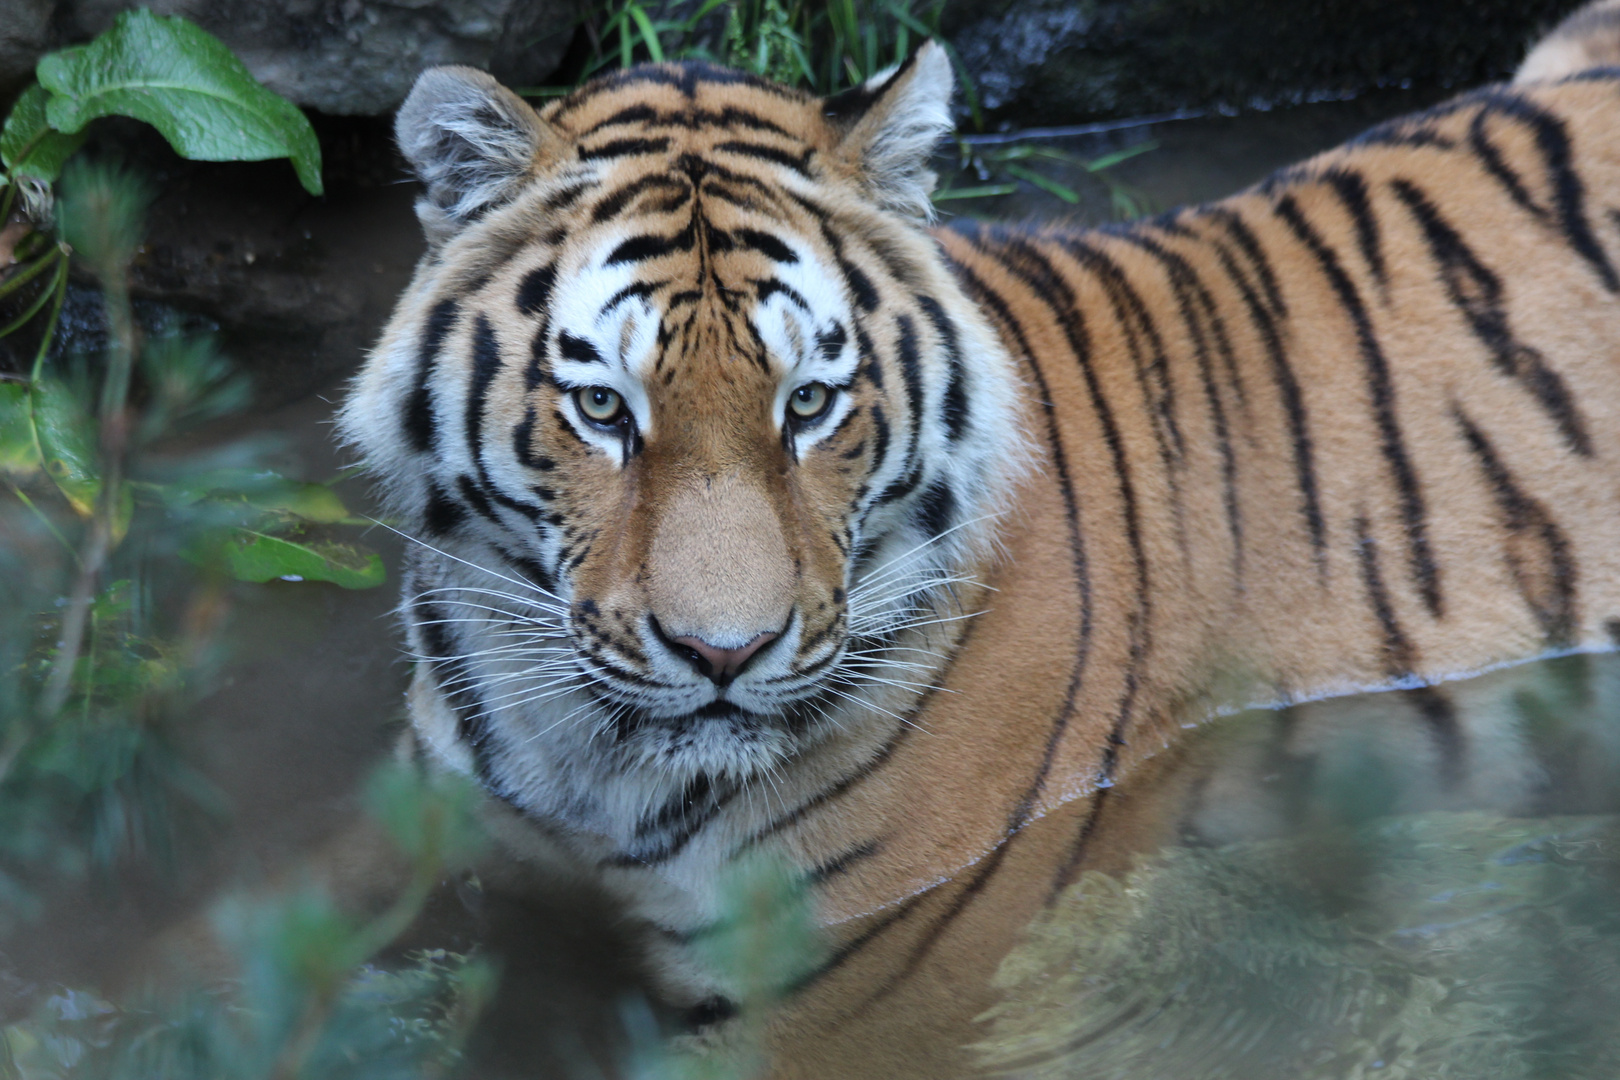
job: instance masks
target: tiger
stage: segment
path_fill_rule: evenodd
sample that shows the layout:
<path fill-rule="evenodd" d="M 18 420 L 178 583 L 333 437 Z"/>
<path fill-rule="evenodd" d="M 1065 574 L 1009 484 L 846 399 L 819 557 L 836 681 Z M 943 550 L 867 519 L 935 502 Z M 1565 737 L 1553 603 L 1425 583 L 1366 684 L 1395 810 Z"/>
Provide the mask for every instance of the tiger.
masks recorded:
<path fill-rule="evenodd" d="M 693 946 L 719 917 L 723 872 L 747 856 L 783 860 L 811 892 L 828 947 L 772 1018 L 773 1076 L 939 1076 L 967 1073 L 962 1027 L 987 1000 L 979 986 L 1023 925 L 1088 868 L 1113 865 L 1173 828 L 1165 769 L 1185 731 L 1246 706 L 1295 704 L 1378 688 L 1398 690 L 1442 771 L 1467 767 L 1471 735 L 1441 683 L 1534 656 L 1612 650 L 1620 635 L 1620 72 L 1620 4 L 1605 0 L 1574 15 L 1529 55 L 1519 76 L 1374 129 L 1223 201 L 1102 228 L 932 221 L 930 155 L 951 126 L 952 63 L 936 41 L 851 90 L 825 97 L 699 61 L 632 66 L 535 108 L 482 72 L 454 66 L 426 70 L 397 114 L 396 139 L 418 180 L 426 254 L 340 410 L 339 432 L 369 469 L 407 545 L 400 612 L 414 669 L 408 699 L 413 749 L 425 766 L 473 778 L 506 859 L 588 879 L 619 901 L 644 946 L 658 996 L 701 1034 L 734 1021 L 740 989 Z"/>

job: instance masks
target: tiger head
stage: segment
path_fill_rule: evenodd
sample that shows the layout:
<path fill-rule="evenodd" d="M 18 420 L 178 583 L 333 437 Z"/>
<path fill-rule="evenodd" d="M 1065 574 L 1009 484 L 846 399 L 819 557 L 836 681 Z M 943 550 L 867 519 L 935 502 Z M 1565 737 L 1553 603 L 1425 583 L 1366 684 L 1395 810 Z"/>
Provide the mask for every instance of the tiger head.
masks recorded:
<path fill-rule="evenodd" d="M 420 663 L 412 700 L 418 729 L 442 750 L 452 746 L 494 791 L 526 808 L 612 831 L 613 802 L 646 805 L 665 787 L 774 770 L 818 741 L 892 722 L 929 681 L 994 536 L 994 521 L 1021 455 L 1013 365 L 984 319 L 961 293 L 929 232 L 929 154 L 949 125 L 950 66 L 942 48 L 928 43 L 902 66 L 827 100 L 702 63 L 641 67 L 603 78 L 537 111 L 484 74 L 460 67 L 426 71 L 398 115 L 397 139 L 426 189 L 417 206 L 430 248 L 344 409 L 341 428 L 382 481 L 394 514 L 421 543 L 408 561 L 403 612 Z"/>

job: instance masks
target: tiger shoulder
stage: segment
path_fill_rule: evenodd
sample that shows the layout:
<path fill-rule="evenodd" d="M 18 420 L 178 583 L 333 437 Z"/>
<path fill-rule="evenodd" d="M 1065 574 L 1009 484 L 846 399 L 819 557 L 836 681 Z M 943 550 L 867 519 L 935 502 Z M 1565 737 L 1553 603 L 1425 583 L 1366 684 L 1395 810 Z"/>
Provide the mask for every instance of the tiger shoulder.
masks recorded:
<path fill-rule="evenodd" d="M 720 917 L 726 869 L 759 854 L 786 862 L 811 890 L 830 945 L 774 1023 L 780 1076 L 940 1076 L 960 1071 L 962 1024 L 986 1004 L 988 974 L 1026 921 L 1082 871 L 1174 826 L 1141 777 L 1186 728 L 1230 708 L 1399 686 L 1414 693 L 1435 754 L 1467 769 L 1471 732 L 1432 688 L 1443 679 L 1550 652 L 1614 648 L 1620 622 L 1620 135 L 1617 6 L 1609 0 L 1575 14 L 1530 55 L 1521 78 L 1386 124 L 1225 201 L 1102 230 L 930 223 L 928 155 L 950 124 L 951 65 L 934 43 L 853 91 L 826 99 L 700 62 L 645 66 L 605 76 L 536 110 L 484 74 L 459 67 L 426 71 L 398 115 L 398 140 L 424 187 L 417 208 L 430 248 L 343 408 L 341 426 L 413 539 L 403 578 L 413 740 L 425 765 L 475 777 L 510 856 L 585 875 L 616 896 L 641 932 L 660 994 L 710 1031 L 723 1029 L 743 990 L 695 947 Z"/>

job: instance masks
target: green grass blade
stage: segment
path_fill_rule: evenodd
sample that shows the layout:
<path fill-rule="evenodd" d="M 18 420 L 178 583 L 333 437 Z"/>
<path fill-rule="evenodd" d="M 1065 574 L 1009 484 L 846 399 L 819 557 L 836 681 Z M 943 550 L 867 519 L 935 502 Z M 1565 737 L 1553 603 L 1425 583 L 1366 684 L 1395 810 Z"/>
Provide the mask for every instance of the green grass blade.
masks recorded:
<path fill-rule="evenodd" d="M 934 202 L 999 196 L 1013 193 L 1017 190 L 1018 184 L 1004 183 L 958 188 L 948 188 L 935 192 L 932 197 Z"/>
<path fill-rule="evenodd" d="M 1032 170 L 1015 164 L 1006 164 L 1003 169 L 1008 173 L 1032 184 L 1058 197 L 1069 204 L 1077 204 L 1080 200 L 1079 195 L 1071 188 Z"/>

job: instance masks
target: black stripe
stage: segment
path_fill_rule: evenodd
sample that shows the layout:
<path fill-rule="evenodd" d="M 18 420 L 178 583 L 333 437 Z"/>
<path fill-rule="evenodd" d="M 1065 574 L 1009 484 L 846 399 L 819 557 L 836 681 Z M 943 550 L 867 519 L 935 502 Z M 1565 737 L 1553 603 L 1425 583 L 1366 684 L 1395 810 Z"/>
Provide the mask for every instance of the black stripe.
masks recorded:
<path fill-rule="evenodd" d="M 668 237 L 651 234 L 638 235 L 621 242 L 610 255 L 604 265 L 610 266 L 622 263 L 641 261 L 674 253 L 684 253 L 692 250 L 696 241 L 697 219 L 695 214 L 685 227 L 678 233 Z"/>
<path fill-rule="evenodd" d="M 1244 554 L 1242 519 L 1237 488 L 1237 467 L 1228 420 L 1215 378 L 1204 321 L 1208 320 L 1211 334 L 1215 337 L 1217 349 L 1232 370 L 1234 386 L 1241 386 L 1236 380 L 1235 364 L 1224 326 L 1204 285 L 1186 260 L 1139 231 L 1120 233 L 1120 239 L 1136 246 L 1154 258 L 1166 270 L 1181 318 L 1188 331 L 1207 404 L 1215 430 L 1217 448 L 1220 455 L 1224 505 L 1232 547 L 1233 576 L 1240 583 L 1243 576 Z"/>
<path fill-rule="evenodd" d="M 600 224 L 616 216 L 637 196 L 649 190 L 668 191 L 686 196 L 691 194 L 692 188 L 687 181 L 667 175 L 654 173 L 640 178 L 619 188 L 596 203 L 592 210 L 591 219 L 593 223 Z"/>
<path fill-rule="evenodd" d="M 1274 209 L 1316 259 L 1354 326 L 1360 358 L 1365 370 L 1370 405 L 1380 437 L 1380 447 L 1397 489 L 1408 547 L 1410 574 L 1430 614 L 1437 618 L 1443 613 L 1440 573 L 1429 544 L 1425 501 L 1396 417 L 1395 390 L 1389 368 L 1360 295 L 1342 267 L 1335 252 L 1327 246 L 1302 215 L 1291 194 L 1277 201 Z"/>
<path fill-rule="evenodd" d="M 1307 526 L 1320 575 L 1325 576 L 1327 567 L 1325 525 L 1320 506 L 1308 416 L 1299 383 L 1287 358 L 1273 312 L 1264 305 L 1247 278 L 1223 243 L 1216 241 L 1212 244 L 1219 261 L 1238 289 L 1253 323 L 1263 342 L 1272 377 L 1287 418 L 1294 461 L 1296 480 L 1301 496 L 1300 510 Z"/>
<path fill-rule="evenodd" d="M 839 361 L 848 342 L 848 334 L 843 324 L 835 320 L 829 329 L 818 333 L 816 341 L 816 349 L 820 356 L 829 363 Z"/>
<path fill-rule="evenodd" d="M 627 156 L 642 155 L 665 152 L 669 147 L 671 141 L 667 138 L 628 138 L 613 140 L 591 148 L 580 147 L 578 151 L 578 158 L 582 161 L 608 159 Z"/>
<path fill-rule="evenodd" d="M 429 655 L 435 658 L 427 663 L 427 669 L 433 675 L 439 691 L 457 717 L 459 737 L 468 742 L 474 753 L 480 779 L 488 777 L 488 764 L 485 749 L 488 735 L 483 709 L 466 665 L 461 659 L 462 651 L 452 639 L 445 621 L 447 614 L 442 607 L 419 600 L 407 609 L 414 620 Z M 449 678 L 439 678 L 441 671 L 447 674 Z"/>
<path fill-rule="evenodd" d="M 808 300 L 791 287 L 775 278 L 754 281 L 757 300 L 762 305 L 774 295 L 780 294 L 808 314 L 812 314 Z"/>
<path fill-rule="evenodd" d="M 1369 606 L 1380 627 L 1385 675 L 1392 679 L 1402 679 L 1410 676 L 1415 668 L 1416 652 L 1395 615 L 1390 596 L 1381 571 L 1375 539 L 1371 536 L 1369 522 L 1365 516 L 1358 516 L 1354 522 L 1357 557 Z"/>
<path fill-rule="evenodd" d="M 1155 438 L 1167 470 L 1182 458 L 1185 447 L 1174 405 L 1174 384 L 1170 378 L 1167 354 L 1156 323 L 1143 300 L 1118 263 L 1099 248 L 1079 238 L 1060 236 L 1054 238 L 1101 286 L 1117 321 L 1124 332 L 1141 392 L 1148 405 Z M 1142 346 L 1144 337 L 1150 351 L 1145 361 Z"/>
<path fill-rule="evenodd" d="M 922 533 L 930 539 L 941 536 L 951 528 L 954 522 L 957 503 L 953 490 L 945 480 L 941 479 L 930 484 L 919 498 L 915 509 L 915 518 Z"/>
<path fill-rule="evenodd" d="M 965 371 L 961 354 L 959 336 L 954 324 L 938 301 L 931 296 L 921 294 L 914 298 L 934 327 L 945 350 L 947 365 L 947 381 L 941 404 L 941 410 L 948 440 L 952 442 L 960 441 L 968 422 L 968 406 L 965 388 Z"/>
<path fill-rule="evenodd" d="M 798 263 L 798 257 L 785 243 L 773 235 L 749 228 L 739 228 L 730 231 L 730 236 L 742 246 L 758 251 L 774 261 L 781 263 Z"/>
<path fill-rule="evenodd" d="M 525 273 L 516 295 L 516 306 L 524 315 L 535 316 L 543 313 L 549 300 L 556 278 L 557 268 L 554 262 Z"/>
<path fill-rule="evenodd" d="M 915 325 L 908 315 L 898 315 L 895 320 L 898 339 L 898 354 L 906 400 L 909 428 L 902 472 L 874 501 L 874 506 L 894 501 L 910 493 L 921 480 L 921 471 L 918 450 L 924 420 L 923 413 L 925 405 L 921 378 L 920 357 Z"/>
<path fill-rule="evenodd" d="M 1504 558 L 1519 591 L 1551 647 L 1563 647 L 1572 643 L 1577 625 L 1577 569 L 1568 539 L 1544 506 L 1523 492 L 1487 437 L 1458 407 L 1453 406 L 1454 417 L 1491 490 L 1498 507 L 1507 536 L 1504 541 Z"/>
<path fill-rule="evenodd" d="M 1503 287 L 1497 275 L 1482 264 L 1464 240 L 1414 184 L 1399 178 L 1390 184 L 1421 227 L 1452 304 L 1464 314 L 1476 337 L 1487 347 L 1498 370 L 1519 382 L 1532 395 L 1558 428 L 1565 442 L 1578 454 L 1589 457 L 1594 453 L 1579 409 L 1560 374 L 1551 368 L 1539 351 L 1515 339 L 1503 303 Z"/>
<path fill-rule="evenodd" d="M 660 113 L 650 105 L 642 103 L 626 107 L 593 124 L 585 130 L 578 133 L 577 138 L 586 138 L 607 127 L 639 122 L 644 123 L 651 123 L 660 121 Z"/>
<path fill-rule="evenodd" d="M 471 476 L 460 473 L 457 478 L 457 490 L 468 505 L 481 516 L 498 525 L 503 523 L 481 488 Z"/>
<path fill-rule="evenodd" d="M 781 149 L 762 144 L 737 140 L 730 140 L 713 145 L 712 150 L 732 153 L 772 162 L 788 168 L 806 178 L 813 178 L 807 165 L 814 152 L 813 148 L 807 148 L 798 155 Z"/>
<path fill-rule="evenodd" d="M 743 85 L 795 102 L 808 101 L 805 94 L 776 82 L 751 74 L 698 61 L 685 61 L 680 63 L 657 65 L 641 65 L 599 77 L 561 99 L 547 118 L 553 122 L 605 93 L 641 85 L 660 85 L 673 87 L 688 98 L 694 97 L 700 84 Z"/>
<path fill-rule="evenodd" d="M 465 508 L 453 500 L 436 481 L 428 480 L 424 509 L 422 514 L 424 530 L 431 536 L 444 536 L 464 521 L 466 516 Z"/>
<path fill-rule="evenodd" d="M 436 419 L 432 406 L 431 383 L 439 352 L 458 315 L 458 307 L 454 300 L 444 299 L 434 305 L 423 329 L 417 351 L 417 364 L 412 390 L 406 404 L 404 425 L 410 448 L 418 453 L 432 450 L 436 432 Z"/>
<path fill-rule="evenodd" d="M 698 804 L 710 797 L 712 786 L 711 778 L 705 772 L 699 772 L 689 780 L 679 792 L 656 811 L 646 816 L 637 824 L 634 835 L 638 838 L 666 829 L 678 819 L 685 819 Z"/>
<path fill-rule="evenodd" d="M 606 361 L 594 344 L 589 340 L 565 331 L 558 336 L 558 346 L 562 356 L 567 359 L 578 362 L 601 364 L 605 365 Z"/>
<path fill-rule="evenodd" d="M 585 181 L 572 184 L 550 195 L 543 204 L 543 217 L 550 217 L 571 206 L 582 194 L 600 185 L 592 181 Z"/>
<path fill-rule="evenodd" d="M 1464 99 L 1482 105 L 1470 127 L 1470 145 L 1490 173 L 1500 181 L 1514 200 L 1537 217 L 1553 219 L 1572 248 L 1590 265 L 1610 292 L 1620 292 L 1620 278 L 1591 230 L 1584 211 L 1585 188 L 1572 162 L 1572 150 L 1565 123 L 1519 94 L 1501 90 L 1485 90 Z M 1537 206 L 1488 138 L 1485 126 L 1486 116 L 1502 116 L 1529 126 L 1552 187 L 1553 205 L 1550 209 Z"/>
<path fill-rule="evenodd" d="M 1443 791 L 1453 789 L 1464 776 L 1464 733 L 1453 704 L 1443 691 L 1433 686 L 1421 686 L 1403 692 L 1402 697 L 1414 707 L 1427 725 L 1430 737 L 1440 758 L 1438 771 Z"/>
<path fill-rule="evenodd" d="M 469 459 L 479 462 L 482 439 L 483 413 L 490 387 L 501 368 L 500 352 L 491 323 L 485 313 L 481 312 L 476 315 L 472 346 L 471 380 L 465 411 L 465 436 Z"/>
<path fill-rule="evenodd" d="M 669 282 L 666 280 L 647 280 L 632 283 L 618 290 L 602 307 L 599 312 L 599 316 L 611 311 L 626 300 L 635 297 L 646 298 Z"/>
<path fill-rule="evenodd" d="M 1387 272 L 1381 248 L 1381 239 L 1377 219 L 1372 213 L 1366 182 L 1360 173 L 1343 168 L 1332 168 L 1323 173 L 1320 178 L 1331 187 L 1349 214 L 1354 225 L 1359 248 L 1374 278 L 1381 288 L 1387 286 Z"/>
<path fill-rule="evenodd" d="M 821 885 L 833 877 L 846 873 L 857 863 L 877 853 L 881 848 L 881 840 L 871 839 L 858 844 L 811 868 L 805 875 L 812 885 Z"/>
<path fill-rule="evenodd" d="M 1211 210 L 1209 216 L 1223 227 L 1242 251 L 1255 271 L 1273 316 L 1279 319 L 1288 317 L 1288 309 L 1277 282 L 1275 271 L 1253 231 L 1236 211 L 1221 206 Z"/>

